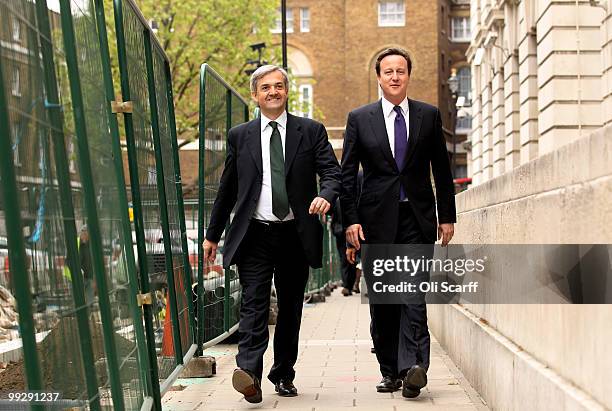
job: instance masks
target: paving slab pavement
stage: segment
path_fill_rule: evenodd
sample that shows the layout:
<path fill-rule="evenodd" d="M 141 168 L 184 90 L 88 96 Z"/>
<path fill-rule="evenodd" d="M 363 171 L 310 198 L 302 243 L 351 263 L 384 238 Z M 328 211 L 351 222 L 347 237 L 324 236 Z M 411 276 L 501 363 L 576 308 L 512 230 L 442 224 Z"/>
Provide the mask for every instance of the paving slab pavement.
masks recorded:
<path fill-rule="evenodd" d="M 216 357 L 217 374 L 210 378 L 178 379 L 173 386 L 174 391 L 169 391 L 162 399 L 163 409 L 171 411 L 213 410 L 285 410 L 328 411 L 351 409 L 385 411 L 411 410 L 462 411 L 488 410 L 482 400 L 445 353 L 432 335 L 431 365 L 428 374 L 428 384 L 417 399 L 404 399 L 400 391 L 393 393 L 376 393 L 375 386 L 381 378 L 375 355 L 370 353 L 371 343 L 369 332 L 370 319 L 368 305 L 362 303 L 359 295 L 343 297 L 337 288 L 327 299 L 325 303 L 308 304 L 304 306 L 300 340 L 300 350 L 296 366 L 296 378 L 294 382 L 299 391 L 299 396 L 291 398 L 282 398 L 275 394 L 273 385 L 265 378 L 262 382 L 263 402 L 259 404 L 248 404 L 233 388 L 231 382 L 232 373 L 236 366 L 234 357 L 237 351 L 237 345 L 221 344 L 206 350 L 204 354 Z M 264 378 L 272 363 L 272 337 L 264 359 Z M 271 338 L 274 326 L 270 326 Z"/>

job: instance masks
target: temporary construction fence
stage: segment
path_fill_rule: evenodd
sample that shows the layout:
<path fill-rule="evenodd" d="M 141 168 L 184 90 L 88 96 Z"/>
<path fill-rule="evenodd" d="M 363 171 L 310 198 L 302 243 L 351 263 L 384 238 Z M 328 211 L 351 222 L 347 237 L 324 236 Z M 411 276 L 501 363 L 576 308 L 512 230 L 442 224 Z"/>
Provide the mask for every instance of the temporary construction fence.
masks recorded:
<path fill-rule="evenodd" d="M 305 292 L 305 296 L 323 295 L 329 289 L 330 285 L 336 283 L 341 279 L 340 264 L 339 256 L 337 251 L 335 242 L 336 240 L 332 233 L 331 226 L 331 218 L 325 217 L 323 224 L 323 266 L 318 269 L 310 269 L 310 273 Z"/>
<path fill-rule="evenodd" d="M 213 203 L 217 194 L 226 156 L 226 144 L 227 134 L 230 128 L 249 119 L 248 103 L 207 64 L 202 64 L 200 71 L 199 166 L 198 191 L 198 243 L 202 244 L 205 237 L 205 227 L 209 222 Z M 241 292 L 237 272 L 233 266 L 229 269 L 222 269 L 222 252 L 218 253 L 214 264 L 207 264 L 203 257 L 203 251 L 200 247 L 198 262 L 198 300 L 197 310 L 198 316 L 198 334 L 197 342 L 199 347 L 209 346 L 233 333 L 237 328 Z M 222 251 L 224 237 L 220 242 L 220 250 Z"/>
<path fill-rule="evenodd" d="M 0 260 L 1 338 L 12 341 L 0 342 L 0 355 L 4 362 L 12 361 L 0 375 L 0 392 L 33 391 L 58 392 L 56 405 L 92 409 L 161 409 L 161 394 L 168 388 L 182 367 L 196 351 L 196 326 L 192 290 L 194 279 L 189 262 L 169 62 L 143 16 L 131 0 L 115 0 L 113 6 L 122 96 L 115 101 L 108 37 L 102 0 L 60 0 L 58 6 L 48 7 L 45 0 L 0 0 L 0 187 Z M 122 113 L 129 166 L 130 193 L 126 192 L 118 114 Z M 130 197 L 134 213 L 133 225 L 127 212 Z"/>

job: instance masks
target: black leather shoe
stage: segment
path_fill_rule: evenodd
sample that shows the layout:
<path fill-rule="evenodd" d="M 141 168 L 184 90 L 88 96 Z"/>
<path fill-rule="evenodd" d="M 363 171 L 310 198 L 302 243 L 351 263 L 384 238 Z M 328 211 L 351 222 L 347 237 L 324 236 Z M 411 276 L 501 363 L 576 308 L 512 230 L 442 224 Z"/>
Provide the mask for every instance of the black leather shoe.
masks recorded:
<path fill-rule="evenodd" d="M 381 381 L 376 387 L 377 392 L 385 393 L 389 392 L 393 392 L 399 390 L 402 386 L 402 380 L 388 376 L 385 376 Z"/>
<path fill-rule="evenodd" d="M 294 385 L 293 382 L 287 379 L 281 379 L 279 382 L 275 383 L 275 390 L 280 396 L 285 397 L 293 397 L 298 395 L 297 389 Z"/>
<path fill-rule="evenodd" d="M 416 398 L 420 394 L 420 390 L 427 385 L 427 375 L 425 369 L 418 365 L 415 365 L 409 369 L 406 375 L 403 380 L 402 396 L 406 398 Z"/>
<path fill-rule="evenodd" d="M 262 402 L 262 392 L 259 379 L 250 372 L 239 368 L 234 370 L 232 378 L 232 384 L 235 390 L 243 394 L 246 401 L 250 403 L 258 403 Z"/>

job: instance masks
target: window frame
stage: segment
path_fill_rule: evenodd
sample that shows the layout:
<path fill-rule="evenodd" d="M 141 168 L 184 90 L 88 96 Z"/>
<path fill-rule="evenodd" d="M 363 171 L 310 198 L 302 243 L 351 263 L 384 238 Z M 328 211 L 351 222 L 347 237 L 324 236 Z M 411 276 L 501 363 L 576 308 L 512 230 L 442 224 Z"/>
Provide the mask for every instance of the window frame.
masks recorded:
<path fill-rule="evenodd" d="M 406 23 L 406 6 L 404 0 L 397 0 L 393 1 L 387 0 L 378 0 L 378 27 L 405 27 Z M 401 12 L 390 12 L 382 10 L 383 5 L 392 4 L 401 5 Z M 385 21 L 383 17 L 388 17 L 391 15 L 401 15 L 401 22 L 397 21 Z"/>
<path fill-rule="evenodd" d="M 17 17 L 13 16 L 11 20 L 11 37 L 13 42 L 18 42 L 19 44 L 22 40 L 22 36 L 21 23 L 18 19 Z"/>
<path fill-rule="evenodd" d="M 313 89 L 312 84 L 300 84 L 298 87 L 298 92 L 299 112 L 298 110 L 300 116 L 312 119 L 313 117 L 313 105 L 314 107 Z M 308 101 L 304 101 L 304 95 L 303 90 L 308 88 Z M 303 111 L 304 105 L 305 103 L 308 104 L 308 111 L 306 112 Z"/>
<path fill-rule="evenodd" d="M 282 34 L 282 17 L 281 12 L 283 11 L 279 8 L 277 8 L 277 16 L 274 27 L 271 29 L 271 33 L 276 34 Z M 287 8 L 287 33 L 294 33 L 294 27 L 293 8 Z"/>
<path fill-rule="evenodd" d="M 304 8 L 300 8 L 300 32 L 310 32 L 310 9 L 306 7 Z M 307 22 L 307 26 L 304 25 L 304 22 Z M 305 15 L 307 16 L 305 19 Z"/>
<path fill-rule="evenodd" d="M 21 91 L 21 75 L 19 67 L 13 67 L 12 77 L 11 88 L 11 94 L 15 97 L 20 97 L 22 96 Z"/>
<path fill-rule="evenodd" d="M 471 41 L 471 22 L 469 16 L 452 16 L 451 20 L 450 39 L 454 42 L 467 42 Z M 461 21 L 461 35 L 456 37 L 455 31 L 457 27 L 457 21 Z"/>
<path fill-rule="evenodd" d="M 20 127 L 20 123 L 15 123 L 11 125 L 11 131 L 13 139 L 11 146 L 12 149 L 14 146 L 13 153 L 13 162 L 15 167 L 20 167 L 22 164 L 20 160 L 19 146 L 20 140 L 19 131 Z"/>

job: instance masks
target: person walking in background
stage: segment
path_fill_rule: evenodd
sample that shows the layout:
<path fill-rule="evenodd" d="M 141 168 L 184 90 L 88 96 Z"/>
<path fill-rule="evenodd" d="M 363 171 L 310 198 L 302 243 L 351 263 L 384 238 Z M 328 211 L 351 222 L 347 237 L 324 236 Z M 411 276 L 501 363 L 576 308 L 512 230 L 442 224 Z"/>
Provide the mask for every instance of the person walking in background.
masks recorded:
<path fill-rule="evenodd" d="M 274 340 L 274 362 L 268 376 L 280 396 L 296 396 L 297 392 L 294 382 L 304 292 L 310 269 L 322 267 L 323 229 L 318 217 L 326 214 L 336 199 L 340 189 L 340 168 L 323 125 L 313 120 L 294 116 L 285 111 L 289 85 L 287 73 L 281 67 L 266 65 L 259 68 L 252 74 L 250 82 L 252 98 L 260 108 L 261 117 L 230 129 L 227 141 L 227 156 L 203 245 L 205 258 L 210 262 L 214 261 L 219 241 L 233 209 L 234 216 L 226 233 L 223 252 L 224 268 L 236 263 L 242 290 L 239 327 L 240 337 L 236 359 L 237 367 L 232 378 L 233 387 L 250 403 L 262 402 L 261 380 L 263 369 L 263 356 L 268 344 L 268 319 L 271 285 L 273 277 L 278 299 L 278 314 Z"/>
<path fill-rule="evenodd" d="M 407 90 L 413 64 L 407 51 L 397 48 L 389 48 L 378 55 L 375 68 L 378 81 L 383 93 L 382 100 L 353 110 L 348 114 L 342 160 L 342 181 L 341 202 L 347 241 L 358 251 L 361 243 L 378 244 L 432 244 L 439 238 L 445 247 L 453 236 L 456 217 L 453 180 L 439 110 L 434 106 L 407 98 Z M 424 301 L 417 304 L 371 304 L 372 337 L 383 380 L 376 386 L 377 392 L 392 392 L 401 388 L 403 397 L 414 398 L 427 383 L 430 352 L 430 338 L 427 322 L 426 306 Z M 364 174 L 361 196 L 358 200 L 354 194 L 360 164 Z M 436 199 L 431 186 L 430 169 L 435 181 Z"/>
<path fill-rule="evenodd" d="M 348 262 L 346 255 L 346 240 L 345 231 L 342 225 L 340 200 L 337 199 L 332 210 L 332 231 L 335 237 L 337 249 L 339 255 L 342 283 L 342 295 L 346 297 L 352 295 L 352 291 L 355 284 L 356 276 L 356 265 Z"/>

